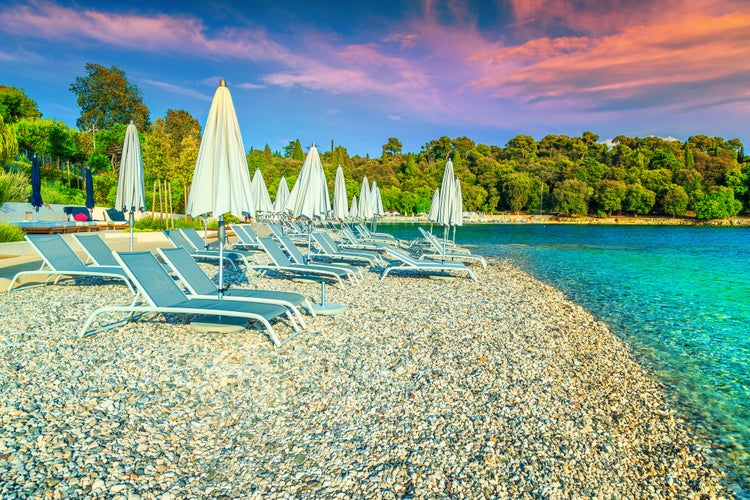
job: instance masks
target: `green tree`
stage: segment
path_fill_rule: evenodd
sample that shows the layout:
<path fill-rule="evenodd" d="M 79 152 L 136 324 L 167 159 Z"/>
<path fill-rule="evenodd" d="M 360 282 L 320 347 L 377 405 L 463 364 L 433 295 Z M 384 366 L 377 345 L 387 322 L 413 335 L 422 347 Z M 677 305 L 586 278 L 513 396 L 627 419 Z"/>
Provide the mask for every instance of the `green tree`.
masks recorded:
<path fill-rule="evenodd" d="M 41 114 L 35 101 L 25 95 L 24 91 L 18 88 L 0 85 L 0 117 L 2 117 L 7 125 L 14 123 L 23 118 L 41 118 Z"/>
<path fill-rule="evenodd" d="M 528 174 L 524 172 L 512 172 L 505 175 L 501 178 L 502 192 L 505 202 L 510 211 L 518 212 L 527 206 L 531 192 L 534 183 L 532 177 Z"/>
<path fill-rule="evenodd" d="M 633 213 L 633 215 L 644 215 L 650 213 L 655 204 L 656 198 L 656 194 L 652 191 L 646 188 L 637 182 L 628 186 L 626 194 L 623 203 L 625 209 Z"/>
<path fill-rule="evenodd" d="M 600 209 L 611 215 L 613 211 L 621 211 L 623 201 L 627 192 L 627 186 L 623 181 L 617 180 L 600 180 L 595 187 L 593 197 Z"/>
<path fill-rule="evenodd" d="M 384 162 L 388 158 L 393 158 L 397 156 L 402 154 L 403 144 L 396 138 L 390 137 L 386 144 L 382 146 L 382 155 L 381 157 Z"/>
<path fill-rule="evenodd" d="M 664 212 L 673 216 L 679 215 L 683 215 L 686 213 L 689 202 L 689 196 L 683 187 L 672 183 L 667 189 L 664 197 L 663 204 Z"/>
<path fill-rule="evenodd" d="M 573 214 L 586 215 L 588 212 L 588 200 L 591 196 L 590 189 L 584 182 L 572 179 L 568 179 L 556 184 L 553 191 L 553 196 L 556 208 L 560 212 L 564 214 L 575 215 Z"/>
<path fill-rule="evenodd" d="M 114 66 L 107 68 L 96 64 L 86 63 L 87 76 L 77 77 L 68 89 L 77 96 L 77 102 L 81 110 L 81 114 L 76 123 L 81 130 L 85 130 L 94 123 L 99 129 L 108 129 L 113 127 L 117 124 L 127 124 L 132 120 L 140 131 L 148 130 L 150 123 L 149 111 L 144 103 L 141 91 L 137 85 L 128 81 L 123 70 Z"/>
<path fill-rule="evenodd" d="M 11 126 L 5 124 L 4 118 L 0 115 L 0 166 L 2 166 L 16 155 L 18 151 L 18 143 L 14 132 Z"/>
<path fill-rule="evenodd" d="M 734 192 L 731 188 L 724 186 L 716 186 L 709 193 L 702 196 L 695 202 L 694 207 L 697 219 L 716 219 L 730 217 L 737 215 L 742 208 L 741 202 L 735 198 Z"/>

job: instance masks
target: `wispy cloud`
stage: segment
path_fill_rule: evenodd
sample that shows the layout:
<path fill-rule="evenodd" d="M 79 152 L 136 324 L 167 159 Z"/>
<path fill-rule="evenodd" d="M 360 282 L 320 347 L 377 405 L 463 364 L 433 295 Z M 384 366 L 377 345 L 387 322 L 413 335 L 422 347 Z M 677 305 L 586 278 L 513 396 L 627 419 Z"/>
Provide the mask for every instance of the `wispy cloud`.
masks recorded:
<path fill-rule="evenodd" d="M 190 97 L 205 101 L 211 101 L 212 96 L 196 91 L 193 89 L 183 87 L 167 82 L 141 78 L 139 81 L 147 85 L 150 85 L 173 93 Z"/>

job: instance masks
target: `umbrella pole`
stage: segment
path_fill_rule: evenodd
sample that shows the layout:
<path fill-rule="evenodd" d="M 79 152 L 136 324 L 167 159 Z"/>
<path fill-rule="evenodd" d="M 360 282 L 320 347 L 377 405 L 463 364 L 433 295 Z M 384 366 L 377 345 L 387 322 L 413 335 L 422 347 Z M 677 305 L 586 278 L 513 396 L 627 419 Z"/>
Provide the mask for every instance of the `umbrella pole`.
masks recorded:
<path fill-rule="evenodd" d="M 313 226 L 312 219 L 309 219 L 308 236 L 308 243 L 306 260 L 306 264 L 309 264 L 311 260 L 311 235 L 313 228 Z"/>
<path fill-rule="evenodd" d="M 133 210 L 129 210 L 129 229 L 130 233 L 129 250 L 131 252 L 133 252 L 133 248 L 134 226 L 134 215 Z"/>
<path fill-rule="evenodd" d="M 207 218 L 205 217 L 203 217 L 204 227 L 204 250 L 209 248 L 208 247 L 207 230 Z"/>
<path fill-rule="evenodd" d="M 223 298 L 224 288 L 224 277 L 223 275 L 224 263 L 223 259 L 224 255 L 224 240 L 225 234 L 224 217 L 223 213 L 218 220 L 218 227 L 219 251 L 219 276 L 218 297 L 219 299 Z"/>
<path fill-rule="evenodd" d="M 445 255 L 447 246 L 448 234 L 449 229 L 447 224 L 445 227 L 444 225 L 444 243 L 442 251 L 442 260 L 444 263 L 445 259 Z"/>

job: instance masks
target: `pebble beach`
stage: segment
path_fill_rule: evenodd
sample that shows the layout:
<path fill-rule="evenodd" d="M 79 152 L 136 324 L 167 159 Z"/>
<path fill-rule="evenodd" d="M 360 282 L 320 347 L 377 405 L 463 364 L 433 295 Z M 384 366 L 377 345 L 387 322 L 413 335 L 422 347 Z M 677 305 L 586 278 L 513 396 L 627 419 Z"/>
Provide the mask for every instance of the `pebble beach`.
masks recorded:
<path fill-rule="evenodd" d="M 80 284 L 61 284 L 2 293 L 0 330 L 0 498 L 561 498 L 732 498 L 688 423 L 665 401 L 665 390 L 635 361 L 628 347 L 568 297 L 501 260 L 490 259 L 488 269 L 476 268 L 479 284 L 465 278 L 442 280 L 396 274 L 381 281 L 370 271 L 361 285 L 349 288 L 327 287 L 327 300 L 347 306 L 344 315 L 317 318 L 302 334 L 276 349 L 260 329 L 226 334 L 194 332 L 185 317 L 158 315 L 81 340 L 77 330 L 95 307 L 131 300 L 126 287 L 95 279 Z M 248 287 L 297 291 L 319 302 L 321 285 L 227 271 L 228 278 Z M 282 323 L 275 328 L 282 339 L 292 331 Z"/>

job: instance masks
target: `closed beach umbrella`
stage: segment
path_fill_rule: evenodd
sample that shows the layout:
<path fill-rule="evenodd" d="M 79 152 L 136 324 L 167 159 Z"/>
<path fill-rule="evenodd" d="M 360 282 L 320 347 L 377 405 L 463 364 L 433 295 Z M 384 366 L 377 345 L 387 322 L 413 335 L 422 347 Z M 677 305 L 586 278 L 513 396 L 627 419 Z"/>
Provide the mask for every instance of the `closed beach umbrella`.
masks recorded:
<path fill-rule="evenodd" d="M 310 254 L 312 223 L 315 218 L 325 219 L 331 209 L 327 183 L 317 148 L 313 144 L 307 154 L 299 174 L 284 207 L 296 218 L 304 217 L 308 220 L 310 227 L 308 233 L 308 259 Z"/>
<path fill-rule="evenodd" d="M 261 213 L 269 213 L 273 212 L 273 207 L 261 170 L 257 168 L 251 182 L 252 192 L 252 198 L 255 203 L 255 211 Z"/>
<path fill-rule="evenodd" d="M 95 204 L 94 199 L 94 193 L 93 180 L 92 173 L 90 168 L 85 168 L 85 181 L 86 199 L 85 204 L 86 208 L 90 211 L 94 208 Z"/>
<path fill-rule="evenodd" d="M 366 176 L 364 176 L 362 181 L 359 199 L 359 209 L 358 214 L 360 219 L 369 220 L 373 215 L 372 206 L 370 198 L 370 189 L 368 181 Z"/>
<path fill-rule="evenodd" d="M 240 130 L 231 95 L 224 80 L 221 80 L 212 101 L 201 142 L 188 200 L 186 213 L 195 217 L 208 214 L 218 219 L 219 262 L 223 261 L 225 237 L 224 213 L 230 213 L 241 219 L 246 215 L 255 216 L 250 177 Z M 224 289 L 223 265 L 219 265 L 219 297 L 221 297 Z"/>
<path fill-rule="evenodd" d="M 438 187 L 433 194 L 427 220 L 432 223 L 436 222 L 438 214 L 440 199 L 440 192 Z"/>
<path fill-rule="evenodd" d="M 137 210 L 143 212 L 145 208 L 144 177 L 141 150 L 137 129 L 132 120 L 126 129 L 123 146 L 116 195 L 115 208 L 129 214 L 129 223 L 130 237 L 129 250 L 133 251 L 134 212 Z"/>
<path fill-rule="evenodd" d="M 384 210 L 379 188 L 377 185 L 376 181 L 373 181 L 372 186 L 370 192 L 370 201 L 372 208 L 372 226 L 374 231 L 376 228 L 377 217 L 384 215 Z"/>
<path fill-rule="evenodd" d="M 284 206 L 289 195 L 289 190 L 287 182 L 284 176 L 282 176 L 279 183 L 273 205 L 274 212 L 280 214 L 284 212 Z"/>
<path fill-rule="evenodd" d="M 357 219 L 359 210 L 358 207 L 358 202 L 357 197 L 355 194 L 352 199 L 352 200 L 349 211 L 349 218 L 353 220 Z"/>
<path fill-rule="evenodd" d="M 455 244 L 456 228 L 463 225 L 463 209 L 462 190 L 460 180 L 457 176 L 454 180 L 453 213 L 450 221 L 453 228 L 453 241 Z"/>
<path fill-rule="evenodd" d="M 440 190 L 438 216 L 436 222 L 444 227 L 444 243 L 447 244 L 448 228 L 451 223 L 451 217 L 454 217 L 453 210 L 453 201 L 455 190 L 455 185 L 452 160 L 449 159 L 446 164 Z"/>
<path fill-rule="evenodd" d="M 35 154 L 32 160 L 31 177 L 31 184 L 32 190 L 30 200 L 31 205 L 35 209 L 36 219 L 38 222 L 38 214 L 39 208 L 44 204 L 41 193 L 41 175 L 39 161 Z"/>
<path fill-rule="evenodd" d="M 440 192 L 438 187 L 433 194 L 429 211 L 427 219 L 430 223 L 430 228 L 432 233 L 432 226 L 437 220 L 438 213 L 439 209 L 440 198 Z"/>
<path fill-rule="evenodd" d="M 337 219 L 341 222 L 349 216 L 348 203 L 348 197 L 346 191 L 345 179 L 342 167 L 339 165 L 336 172 L 334 187 L 333 214 L 333 218 Z"/>

